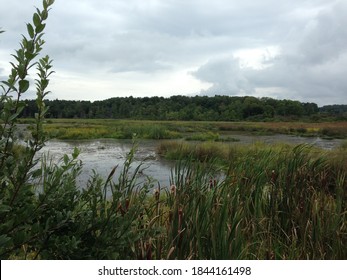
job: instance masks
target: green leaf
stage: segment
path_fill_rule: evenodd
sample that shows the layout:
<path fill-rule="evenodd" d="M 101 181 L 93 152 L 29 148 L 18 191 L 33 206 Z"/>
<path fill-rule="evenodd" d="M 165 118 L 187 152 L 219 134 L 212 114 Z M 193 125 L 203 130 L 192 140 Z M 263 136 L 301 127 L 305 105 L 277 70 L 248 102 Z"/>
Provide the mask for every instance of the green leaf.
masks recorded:
<path fill-rule="evenodd" d="M 16 92 L 17 92 L 17 88 L 12 84 L 6 81 L 2 81 L 2 83 L 9 87 L 10 89 Z"/>
<path fill-rule="evenodd" d="M 29 60 L 30 60 L 34 59 L 37 55 L 38 54 L 34 54 L 30 52 L 25 52 L 25 57 Z"/>
<path fill-rule="evenodd" d="M 11 77 L 16 77 L 17 75 L 17 70 L 16 69 L 12 69 L 11 72 Z"/>
<path fill-rule="evenodd" d="M 33 39 L 35 35 L 33 26 L 29 23 L 27 25 L 28 34 L 30 35 L 31 39 Z"/>
<path fill-rule="evenodd" d="M 44 24 L 39 24 L 36 28 L 36 30 L 35 28 L 36 33 L 41 33 L 44 29 L 46 25 Z"/>
<path fill-rule="evenodd" d="M 38 13 L 34 13 L 33 18 L 33 22 L 35 26 L 36 27 L 40 25 L 41 24 L 41 20 L 39 15 Z"/>
<path fill-rule="evenodd" d="M 49 84 L 49 80 L 46 79 L 41 81 L 41 86 L 43 89 L 47 88 L 48 84 Z"/>
<path fill-rule="evenodd" d="M 49 6 L 50 6 L 54 4 L 55 0 L 47 0 L 48 7 Z"/>
<path fill-rule="evenodd" d="M 43 6 L 46 11 L 48 7 L 47 1 L 43 0 Z"/>
<path fill-rule="evenodd" d="M 68 165 L 69 159 L 68 155 L 66 153 L 63 157 L 64 164 L 67 165 Z"/>
<path fill-rule="evenodd" d="M 9 121 L 13 121 L 13 120 L 17 119 L 18 115 L 19 117 L 20 112 L 18 112 L 14 114 L 9 117 Z"/>
<path fill-rule="evenodd" d="M 24 60 L 24 51 L 21 49 L 20 49 L 16 51 L 16 55 L 11 55 L 16 58 L 17 61 L 21 63 L 24 62 L 25 58 Z"/>
<path fill-rule="evenodd" d="M 79 153 L 80 153 L 78 148 L 76 147 L 75 147 L 73 152 L 72 155 L 73 159 L 76 159 L 78 157 Z"/>
<path fill-rule="evenodd" d="M 48 13 L 46 9 L 44 11 L 43 9 L 41 16 L 42 16 L 42 20 L 46 20 L 48 16 Z"/>
<path fill-rule="evenodd" d="M 18 70 L 18 75 L 20 78 L 20 79 L 24 80 L 24 78 L 25 78 L 27 74 L 25 66 L 23 64 L 19 64 L 21 65 L 18 65 L 17 72 Z"/>
<path fill-rule="evenodd" d="M 34 41 L 33 40 L 29 40 L 27 43 L 27 50 L 31 52 L 34 52 Z"/>
<path fill-rule="evenodd" d="M 22 44 L 21 43 L 22 47 L 22 51 L 24 52 L 23 48 L 24 49 L 27 49 L 28 47 L 29 42 L 27 38 L 23 35 Z"/>
<path fill-rule="evenodd" d="M 19 83 L 19 92 L 22 93 L 26 92 L 28 89 L 30 85 L 30 84 L 28 80 L 20 80 Z"/>

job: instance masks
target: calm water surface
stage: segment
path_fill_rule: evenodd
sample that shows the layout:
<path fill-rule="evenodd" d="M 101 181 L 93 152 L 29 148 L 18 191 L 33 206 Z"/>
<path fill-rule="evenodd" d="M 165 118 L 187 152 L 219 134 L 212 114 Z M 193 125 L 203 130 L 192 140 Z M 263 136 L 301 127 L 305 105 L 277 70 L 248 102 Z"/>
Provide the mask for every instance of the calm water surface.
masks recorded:
<path fill-rule="evenodd" d="M 102 140 L 69 141 L 53 140 L 47 142 L 45 147 L 39 152 L 48 154 L 57 160 L 65 154 L 71 154 L 76 146 L 80 152 L 79 158 L 83 163 L 82 173 L 79 179 L 79 184 L 84 186 L 93 173 L 93 169 L 105 179 L 107 178 L 113 168 L 118 165 L 114 177 L 117 180 L 126 160 L 128 154 L 133 146 L 132 141 L 126 140 L 100 139 Z M 170 185 L 170 178 L 171 170 L 174 166 L 174 162 L 159 157 L 156 152 L 156 148 L 158 141 L 151 141 L 140 141 L 131 167 L 131 173 L 141 164 L 137 178 L 138 183 L 148 180 L 149 177 L 155 180 L 155 185 L 159 182 L 162 187 Z"/>
<path fill-rule="evenodd" d="M 47 153 L 57 160 L 65 154 L 71 154 L 76 146 L 80 150 L 80 154 L 79 158 L 83 163 L 82 175 L 78 178 L 80 186 L 85 186 L 92 173 L 93 169 L 105 179 L 114 167 L 118 165 L 114 178 L 118 178 L 128 154 L 132 147 L 132 140 L 126 140 L 102 139 L 100 140 L 70 141 L 52 140 L 47 142 L 45 147 L 41 151 L 41 153 Z M 155 150 L 161 140 L 140 140 L 138 146 L 132 166 L 132 171 L 141 164 L 140 171 L 137 179 L 139 183 L 149 177 L 153 178 L 163 187 L 170 186 L 171 169 L 174 168 L 175 162 L 166 160 L 160 157 Z M 296 144 L 307 143 L 326 149 L 332 149 L 341 145 L 342 141 L 337 139 L 331 140 L 327 140 L 319 138 L 309 138 L 294 136 L 283 135 L 263 136 L 235 135 L 234 133 L 233 137 L 241 140 L 239 142 L 231 143 L 236 145 L 247 144 L 257 142 L 264 142 L 270 144 L 279 142 Z"/>

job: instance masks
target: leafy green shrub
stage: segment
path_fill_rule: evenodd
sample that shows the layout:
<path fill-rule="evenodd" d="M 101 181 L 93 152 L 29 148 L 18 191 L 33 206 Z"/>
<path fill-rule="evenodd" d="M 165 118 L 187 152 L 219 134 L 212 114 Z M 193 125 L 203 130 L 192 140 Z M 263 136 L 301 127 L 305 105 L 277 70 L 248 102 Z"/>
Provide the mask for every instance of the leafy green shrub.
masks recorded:
<path fill-rule="evenodd" d="M 0 147 L 0 185 L 0 257 L 5 258 L 22 253 L 28 243 L 39 239 L 40 233 L 47 233 L 49 229 L 42 227 L 37 227 L 37 220 L 43 205 L 36 202 L 37 198 L 33 180 L 37 174 L 32 170 L 37 163 L 35 156 L 36 152 L 44 145 L 45 137 L 42 128 L 43 119 L 47 111 L 43 99 L 48 94 L 46 90 L 49 83 L 49 77 L 52 73 L 51 68 L 51 61 L 48 56 L 37 59 L 44 43 L 42 37 L 50 6 L 53 4 L 54 0 L 44 0 L 42 10 L 37 9 L 33 16 L 33 22 L 27 24 L 28 37 L 23 36 L 20 47 L 14 54 L 15 62 L 11 63 L 12 67 L 8 80 L 2 82 L 1 106 Z M 28 140 L 20 155 L 17 154 L 16 124 L 25 104 L 21 99 L 22 95 L 29 89 L 28 70 L 34 66 L 36 66 L 38 76 L 35 83 L 37 92 L 36 102 L 37 106 L 37 111 L 35 118 L 34 128 L 32 132 L 32 139 Z"/>

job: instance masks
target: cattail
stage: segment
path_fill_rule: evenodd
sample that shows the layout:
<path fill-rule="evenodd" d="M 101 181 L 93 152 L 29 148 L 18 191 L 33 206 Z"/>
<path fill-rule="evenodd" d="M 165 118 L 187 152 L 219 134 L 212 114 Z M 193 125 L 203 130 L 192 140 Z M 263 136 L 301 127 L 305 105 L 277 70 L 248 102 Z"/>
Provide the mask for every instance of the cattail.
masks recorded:
<path fill-rule="evenodd" d="M 182 230 L 182 222 L 183 212 L 182 208 L 179 208 L 178 213 L 178 242 L 177 244 L 178 248 L 181 248 L 181 246 L 183 238 L 183 231 L 185 230 Z"/>
<path fill-rule="evenodd" d="M 114 174 L 118 166 L 117 164 L 115 167 L 114 165 L 114 167 L 111 171 L 109 175 L 109 177 L 112 177 Z"/>
<path fill-rule="evenodd" d="M 172 195 L 175 196 L 176 194 L 176 186 L 175 185 L 171 185 L 170 190 Z"/>
<path fill-rule="evenodd" d="M 127 198 L 125 202 L 125 206 L 127 212 L 128 211 L 130 203 L 130 200 Z"/>
<path fill-rule="evenodd" d="M 179 233 L 180 233 L 182 226 L 182 220 L 183 212 L 182 208 L 179 208 L 178 213 L 178 229 Z"/>
<path fill-rule="evenodd" d="M 214 178 L 215 179 L 211 178 L 210 177 L 209 184 L 210 189 L 215 188 L 217 185 L 217 180 Z"/>
<path fill-rule="evenodd" d="M 272 170 L 271 177 L 271 183 L 274 184 L 276 180 L 277 176 L 276 175 L 275 170 Z"/>
<path fill-rule="evenodd" d="M 106 182 L 109 182 L 113 176 L 115 172 L 118 167 L 118 165 L 117 165 L 111 170 L 110 174 L 109 174 L 107 179 Z"/>
<path fill-rule="evenodd" d="M 158 202 L 160 195 L 160 190 L 158 189 L 156 189 L 154 193 L 155 198 Z"/>

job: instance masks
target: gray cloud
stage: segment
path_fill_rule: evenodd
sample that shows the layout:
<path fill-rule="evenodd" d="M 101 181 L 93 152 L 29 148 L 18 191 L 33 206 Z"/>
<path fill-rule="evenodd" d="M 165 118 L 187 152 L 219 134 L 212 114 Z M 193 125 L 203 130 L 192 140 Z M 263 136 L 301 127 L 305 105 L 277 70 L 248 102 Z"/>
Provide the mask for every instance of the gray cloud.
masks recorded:
<path fill-rule="evenodd" d="M 281 98 L 291 98 L 306 101 L 313 101 L 319 104 L 334 103 L 346 103 L 347 82 L 345 78 L 345 70 L 347 66 L 347 33 L 345 27 L 347 23 L 347 7 L 345 3 L 340 2 L 330 8 L 320 12 L 303 26 L 297 28 L 296 32 L 281 44 L 281 54 L 265 62 L 270 66 L 263 69 L 240 68 L 234 58 L 230 57 L 223 60 L 218 60 L 202 65 L 193 75 L 199 79 L 212 83 L 212 87 L 202 93 L 214 94 L 218 88 L 222 93 L 237 94 L 241 92 L 252 94 L 252 90 L 260 88 L 265 95 L 274 95 Z M 272 88 L 278 88 L 275 93 Z M 214 75 L 207 75 L 211 71 Z M 266 88 L 270 89 L 267 94 Z"/>
<path fill-rule="evenodd" d="M 299 52 L 302 56 L 305 63 L 312 64 L 321 64 L 333 60 L 338 59 L 342 54 L 346 53 L 347 39 L 347 31 L 345 27 L 347 26 L 347 2 L 339 2 L 330 10 L 322 12 L 313 20 L 308 24 L 307 29 L 304 34 L 305 36 L 299 46 Z"/>
<path fill-rule="evenodd" d="M 74 84 L 81 84 L 85 81 L 105 76 L 120 82 L 125 72 L 127 79 L 118 90 L 115 83 L 109 87 L 115 89 L 114 96 L 132 79 L 130 73 L 134 73 L 132 84 L 136 84 L 140 92 L 144 77 L 152 80 L 143 86 L 148 91 L 159 94 L 154 85 L 159 84 L 160 94 L 173 94 L 176 90 L 169 83 L 163 93 L 164 84 L 179 72 L 197 80 L 196 92 L 207 94 L 239 94 L 258 95 L 260 89 L 263 94 L 272 94 L 279 97 L 313 101 L 321 103 L 345 103 L 344 99 L 346 84 L 343 71 L 346 67 L 347 23 L 347 6 L 344 1 L 318 0 L 285 0 L 280 3 L 276 0 L 255 1 L 251 0 L 213 0 L 160 0 L 142 1 L 136 0 L 120 1 L 72 0 L 70 1 L 56 1 L 51 11 L 45 32 L 46 43 L 43 53 L 47 53 L 53 58 L 55 71 L 62 76 L 82 77 Z M 30 1 L 10 1 L 0 0 L 0 5 L 7 9 L 2 15 L 0 26 L 8 32 L 0 35 L 0 67 L 7 63 L 1 53 L 12 53 L 18 46 L 20 35 L 26 33 L 25 23 L 30 21 L 34 8 Z M 281 52 L 275 56 L 264 57 L 263 64 L 267 66 L 262 69 L 240 67 L 240 60 L 234 55 L 238 50 L 264 48 L 277 45 Z M 84 96 L 75 86 L 76 96 Z M 59 90 L 63 90 L 66 85 L 59 85 Z M 198 81 L 204 82 L 198 88 Z M 72 95 L 72 89 L 65 89 Z M 153 80 L 159 76 L 162 80 Z M 149 83 L 154 89 L 148 89 Z M 209 89 L 206 83 L 211 84 Z"/>
<path fill-rule="evenodd" d="M 5 75 L 5 69 L 1 67 L 0 68 L 0 81 L 4 81 L 8 79 L 7 78 Z"/>
<path fill-rule="evenodd" d="M 254 89 L 250 81 L 249 81 L 245 71 L 240 68 L 240 64 L 239 59 L 233 57 L 229 59 L 225 58 L 221 58 L 213 60 L 208 62 L 202 66 L 196 71 L 192 73 L 195 77 L 206 82 L 214 84 L 207 90 L 202 91 L 203 94 L 238 94 L 243 93 L 248 95 L 253 93 Z"/>

